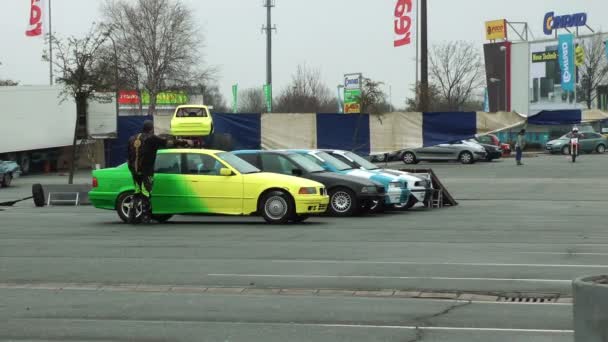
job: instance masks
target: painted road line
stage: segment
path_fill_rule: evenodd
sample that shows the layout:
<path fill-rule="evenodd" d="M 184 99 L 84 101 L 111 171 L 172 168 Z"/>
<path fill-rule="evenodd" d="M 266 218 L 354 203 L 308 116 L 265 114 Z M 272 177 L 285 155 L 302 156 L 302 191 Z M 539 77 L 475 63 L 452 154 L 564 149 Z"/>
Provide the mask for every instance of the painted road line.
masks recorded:
<path fill-rule="evenodd" d="M 523 264 L 501 263 L 472 263 L 450 262 L 427 262 L 405 261 L 370 261 L 348 260 L 271 260 L 274 263 L 310 263 L 333 264 L 387 264 L 410 265 L 433 265 L 464 266 L 478 266 L 501 267 L 529 267 L 576 268 L 608 268 L 608 265 L 580 265 L 556 264 Z"/>
<path fill-rule="evenodd" d="M 572 280 L 552 279 L 537 279 L 529 278 L 531 279 L 511 278 L 476 278 L 454 277 L 419 277 L 397 276 L 375 276 L 353 275 L 346 275 L 342 276 L 336 275 L 293 275 L 259 274 L 226 274 L 216 273 L 214 274 L 206 274 L 210 277 L 240 277 L 249 278 L 253 277 L 268 278 L 285 278 L 324 279 L 384 279 L 391 280 L 389 279 L 410 280 L 461 280 L 484 281 L 507 281 L 530 282 L 559 283 L 572 283 Z"/>

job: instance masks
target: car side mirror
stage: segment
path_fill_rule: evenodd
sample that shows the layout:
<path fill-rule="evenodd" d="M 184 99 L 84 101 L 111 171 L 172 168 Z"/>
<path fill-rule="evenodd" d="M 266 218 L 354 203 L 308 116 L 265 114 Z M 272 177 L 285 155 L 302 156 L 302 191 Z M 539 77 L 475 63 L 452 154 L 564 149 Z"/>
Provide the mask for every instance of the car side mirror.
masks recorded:
<path fill-rule="evenodd" d="M 220 171 L 220 175 L 223 176 L 232 176 L 233 174 L 233 173 L 230 169 L 226 168 L 221 168 Z"/>
<path fill-rule="evenodd" d="M 292 175 L 297 176 L 298 176 L 298 177 L 303 175 L 303 171 L 300 169 L 293 169 L 292 171 Z"/>

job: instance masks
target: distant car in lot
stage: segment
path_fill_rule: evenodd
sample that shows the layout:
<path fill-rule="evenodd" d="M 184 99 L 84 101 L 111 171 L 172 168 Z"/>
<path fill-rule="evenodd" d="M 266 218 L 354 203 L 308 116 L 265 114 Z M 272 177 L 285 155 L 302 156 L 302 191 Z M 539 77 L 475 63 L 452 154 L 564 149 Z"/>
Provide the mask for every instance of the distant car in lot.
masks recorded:
<path fill-rule="evenodd" d="M 588 153 L 596 152 L 599 153 L 605 153 L 608 146 L 608 139 L 600 134 L 592 132 L 582 132 L 579 137 L 580 151 Z M 551 153 L 555 153 L 570 154 L 570 148 L 569 144 L 572 133 L 568 133 L 559 138 L 546 143 L 546 150 Z"/>
<path fill-rule="evenodd" d="M 477 161 L 486 159 L 487 154 L 484 148 L 478 144 L 464 141 L 454 141 L 449 143 L 441 144 L 435 146 L 401 150 L 398 157 L 406 164 L 416 164 L 421 161 L 459 161 L 464 164 L 472 164 Z"/>
<path fill-rule="evenodd" d="M 430 189 L 430 182 L 427 180 L 417 176 L 402 171 L 390 169 L 383 169 L 370 162 L 364 158 L 353 152 L 340 150 L 323 150 L 352 167 L 374 172 L 380 174 L 384 174 L 397 177 L 406 181 L 411 194 L 407 203 L 403 204 L 396 204 L 392 206 L 396 209 L 408 209 L 412 207 L 417 203 L 424 203 L 427 195 Z"/>
<path fill-rule="evenodd" d="M 478 142 L 476 139 L 469 139 L 471 140 L 467 140 L 467 142 L 480 145 L 484 148 L 486 152 L 486 156 L 485 161 L 486 161 L 490 162 L 496 159 L 500 159 L 501 158 L 503 154 L 501 149 L 497 146 L 492 144 L 486 144 Z"/>
<path fill-rule="evenodd" d="M 156 158 L 153 196 L 151 196 L 153 219 L 160 222 L 168 221 L 173 215 L 187 214 L 204 215 L 232 215 L 236 216 L 260 214 L 270 224 L 280 224 L 290 222 L 300 222 L 312 215 L 325 213 L 329 199 L 324 184 L 303 178 L 264 172 L 231 153 L 221 151 L 197 149 L 160 150 Z M 93 189 L 89 193 L 89 198 L 94 206 L 101 209 L 116 210 L 120 218 L 126 222 L 132 209 L 134 185 L 127 164 L 117 167 L 93 171 Z M 135 208 L 137 216 L 141 215 L 141 208 Z"/>
<path fill-rule="evenodd" d="M 496 135 L 492 134 L 489 134 L 485 135 L 479 136 L 475 138 L 476 141 L 482 144 L 492 145 L 496 146 L 500 148 L 503 156 L 507 156 L 511 154 L 512 150 L 510 145 L 506 143 L 502 143 Z"/>
<path fill-rule="evenodd" d="M 213 133 L 213 121 L 208 107 L 203 105 L 185 105 L 183 106 L 178 106 L 175 111 L 170 123 L 170 131 L 172 135 L 183 137 L 200 137 L 207 136 Z"/>
<path fill-rule="evenodd" d="M 18 178 L 21 174 L 21 170 L 19 166 L 16 162 L 12 161 L 0 161 L 0 187 L 9 187 L 11 184 L 13 179 Z"/>
<path fill-rule="evenodd" d="M 409 200 L 410 192 L 407 186 L 407 182 L 397 177 L 384 174 L 379 174 L 353 167 L 332 156 L 326 152 L 318 150 L 291 150 L 297 153 L 301 154 L 325 169 L 327 171 L 349 175 L 374 181 L 382 184 L 385 189 L 385 197 L 384 202 L 378 203 L 382 205 L 375 208 L 380 211 L 386 206 L 390 207 L 396 204 L 405 204 Z"/>
<path fill-rule="evenodd" d="M 329 172 L 307 158 L 295 152 L 281 151 L 240 150 L 233 153 L 263 171 L 296 176 L 313 180 L 325 185 L 329 195 L 329 202 L 328 213 L 335 216 L 351 216 L 361 211 L 365 211 L 372 207 L 375 202 L 382 201 L 385 195 L 385 190 L 382 184 L 373 181 L 352 176 Z"/>

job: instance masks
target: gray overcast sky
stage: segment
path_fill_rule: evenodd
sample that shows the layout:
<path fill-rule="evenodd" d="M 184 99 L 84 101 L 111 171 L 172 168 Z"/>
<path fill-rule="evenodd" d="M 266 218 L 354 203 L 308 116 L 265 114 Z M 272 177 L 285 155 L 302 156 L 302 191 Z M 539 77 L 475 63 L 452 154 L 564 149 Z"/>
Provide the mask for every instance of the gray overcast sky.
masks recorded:
<path fill-rule="evenodd" d="M 276 0 L 277 6 L 273 11 L 273 20 L 279 32 L 274 37 L 274 89 L 275 95 L 288 82 L 297 65 L 303 63 L 320 69 L 327 84 L 333 89 L 340 84 L 344 73 L 362 72 L 367 76 L 392 86 L 393 103 L 401 107 L 415 79 L 414 46 L 393 48 L 393 11 L 396 0 Z M 232 83 L 239 83 L 240 88 L 261 86 L 265 81 L 265 38 L 260 29 L 265 20 L 265 11 L 262 0 L 183 0 L 194 10 L 206 38 L 206 64 L 219 66 L 221 71 L 219 80 L 222 92 L 229 102 Z M 430 45 L 449 40 L 465 40 L 477 42 L 481 50 L 484 39 L 484 21 L 503 18 L 513 21 L 527 21 L 537 39 L 543 38 L 542 21 L 545 13 L 551 10 L 561 15 L 587 11 L 590 25 L 597 30 L 608 25 L 603 19 L 608 11 L 608 0 L 580 0 L 574 1 L 550 0 L 429 0 L 429 33 Z M 29 0 L 6 0 L 0 15 L 0 77 L 18 80 L 23 84 L 48 84 L 48 65 L 40 60 L 44 42 L 40 39 L 26 38 L 24 33 L 29 15 Z M 86 0 L 53 0 L 53 31 L 60 35 L 81 35 L 89 29 L 91 22 L 100 20 L 100 1 Z"/>

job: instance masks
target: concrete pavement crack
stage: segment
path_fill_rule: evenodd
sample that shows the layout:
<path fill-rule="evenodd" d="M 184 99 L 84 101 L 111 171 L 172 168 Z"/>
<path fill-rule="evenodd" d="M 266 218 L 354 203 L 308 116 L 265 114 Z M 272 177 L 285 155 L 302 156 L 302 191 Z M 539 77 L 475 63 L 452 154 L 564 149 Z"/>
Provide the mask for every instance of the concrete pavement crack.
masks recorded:
<path fill-rule="evenodd" d="M 433 319 L 447 314 L 455 310 L 472 304 L 472 301 L 468 301 L 464 303 L 456 303 L 441 311 L 432 315 L 417 317 L 413 320 L 420 323 L 416 325 L 416 334 L 415 338 L 407 341 L 408 342 L 419 342 L 423 340 L 424 331 L 419 327 L 424 326 L 428 326 L 430 322 L 429 321 Z"/>

